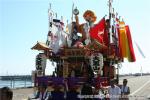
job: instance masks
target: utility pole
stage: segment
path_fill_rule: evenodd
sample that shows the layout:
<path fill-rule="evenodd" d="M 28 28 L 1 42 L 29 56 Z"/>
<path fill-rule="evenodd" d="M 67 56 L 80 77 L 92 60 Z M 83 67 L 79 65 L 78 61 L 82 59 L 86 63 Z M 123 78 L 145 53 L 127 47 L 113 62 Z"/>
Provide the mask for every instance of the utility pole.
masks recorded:
<path fill-rule="evenodd" d="M 107 53 L 109 57 L 111 49 L 110 43 L 111 44 L 112 37 L 111 39 L 112 35 L 112 30 L 111 26 L 112 28 L 111 24 L 112 10 L 112 0 L 110 0 L 108 1 L 109 13 L 109 23 L 107 29 L 108 27 L 107 31 L 108 29 L 108 38 L 109 42 L 108 49 L 108 53 Z M 108 77 L 110 78 L 111 76 L 110 72 L 111 72 L 112 61 L 113 60 L 109 59 L 110 60 L 109 65 Z"/>
<path fill-rule="evenodd" d="M 142 65 L 140 71 L 141 73 L 141 77 L 143 74 Z"/>

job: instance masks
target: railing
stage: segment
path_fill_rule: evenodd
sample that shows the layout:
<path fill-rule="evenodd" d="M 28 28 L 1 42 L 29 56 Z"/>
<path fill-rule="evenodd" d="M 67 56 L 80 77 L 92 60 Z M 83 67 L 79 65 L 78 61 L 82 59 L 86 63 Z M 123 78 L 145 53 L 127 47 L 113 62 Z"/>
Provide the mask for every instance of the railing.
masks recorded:
<path fill-rule="evenodd" d="M 70 77 L 66 78 L 60 77 L 56 77 L 45 76 L 41 77 L 36 77 L 35 82 L 36 86 L 37 85 L 42 83 L 49 86 L 54 85 L 55 85 L 59 84 L 64 85 L 64 81 L 66 80 L 68 84 L 69 85 L 73 86 L 74 85 L 82 85 L 89 80 L 86 79 L 88 78 L 80 77 Z M 109 85 L 108 78 L 106 77 L 102 77 L 98 78 L 93 78 L 91 82 L 93 83 L 91 84 L 97 85 L 101 84 L 103 86 L 108 86 Z"/>
<path fill-rule="evenodd" d="M 16 77 L 12 76 L 8 77 L 8 75 L 6 79 L 6 76 L 3 80 L 1 77 L 0 84 L 0 88 L 7 86 L 7 87 L 14 88 L 19 88 L 32 87 L 33 85 L 31 78 L 29 80 L 29 77 L 25 77 L 24 75 L 24 77 L 20 76 L 16 76 L 18 77 L 14 76 Z"/>

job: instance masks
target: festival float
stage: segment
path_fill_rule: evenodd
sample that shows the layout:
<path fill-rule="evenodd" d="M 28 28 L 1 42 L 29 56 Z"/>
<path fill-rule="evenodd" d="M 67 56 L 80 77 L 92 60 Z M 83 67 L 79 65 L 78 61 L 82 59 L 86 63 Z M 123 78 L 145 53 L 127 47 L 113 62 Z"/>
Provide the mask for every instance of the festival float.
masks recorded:
<path fill-rule="evenodd" d="M 72 12 L 71 21 L 69 24 L 65 25 L 63 21 L 63 16 L 60 20 L 55 16 L 55 12 L 51 8 L 48 10 L 48 14 L 49 30 L 47 35 L 47 39 L 45 43 L 38 42 L 31 48 L 34 50 L 39 50 L 40 52 L 36 57 L 36 68 L 33 75 L 34 77 L 34 87 L 38 87 L 38 84 L 43 83 L 47 85 L 50 90 L 55 86 L 62 85 L 62 91 L 69 91 L 73 87 L 77 87 L 78 91 L 80 91 L 84 83 L 88 83 L 93 87 L 101 90 L 103 94 L 107 90 L 107 86 L 110 86 L 110 79 L 115 79 L 119 82 L 119 68 L 122 62 L 124 62 L 124 58 L 127 58 L 129 62 L 135 62 L 135 57 L 130 30 L 128 25 L 126 25 L 124 21 L 121 21 L 117 14 L 115 14 L 112 6 L 112 2 L 113 1 L 109 0 L 109 14 L 104 16 L 98 23 L 94 23 L 97 17 L 94 11 L 88 10 L 84 12 L 83 17 L 85 19 L 85 23 L 80 24 L 78 14 L 79 16 L 79 10 L 72 5 Z M 52 75 L 45 75 L 46 62 L 47 60 L 56 63 L 56 68 Z"/>

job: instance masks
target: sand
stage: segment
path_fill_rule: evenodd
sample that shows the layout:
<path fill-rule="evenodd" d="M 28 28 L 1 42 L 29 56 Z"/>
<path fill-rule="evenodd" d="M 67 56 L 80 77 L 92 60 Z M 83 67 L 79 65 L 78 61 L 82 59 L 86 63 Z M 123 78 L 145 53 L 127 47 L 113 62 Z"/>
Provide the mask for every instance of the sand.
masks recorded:
<path fill-rule="evenodd" d="M 13 93 L 13 100 L 27 100 L 29 99 L 27 98 L 32 96 L 34 92 L 33 88 L 21 88 L 17 89 L 12 89 Z"/>

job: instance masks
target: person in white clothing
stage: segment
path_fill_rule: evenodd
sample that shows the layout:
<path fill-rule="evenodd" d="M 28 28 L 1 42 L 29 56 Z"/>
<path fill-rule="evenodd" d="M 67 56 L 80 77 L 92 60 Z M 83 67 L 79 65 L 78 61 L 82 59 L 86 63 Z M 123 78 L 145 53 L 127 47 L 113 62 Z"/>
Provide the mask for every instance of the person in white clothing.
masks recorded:
<path fill-rule="evenodd" d="M 38 90 L 35 96 L 35 97 L 30 98 L 27 100 L 49 100 L 50 98 L 50 92 L 47 91 L 47 86 L 45 84 L 41 84 L 38 86 Z"/>
<path fill-rule="evenodd" d="M 121 93 L 121 89 L 116 85 L 115 84 L 115 80 L 113 78 L 110 82 L 110 87 L 108 87 L 108 92 L 110 100 L 119 100 Z"/>
<path fill-rule="evenodd" d="M 130 89 L 127 85 L 127 81 L 128 83 L 127 79 L 124 79 L 123 81 L 123 85 L 119 88 L 121 88 L 121 100 L 129 100 L 128 96 L 130 93 Z"/>

